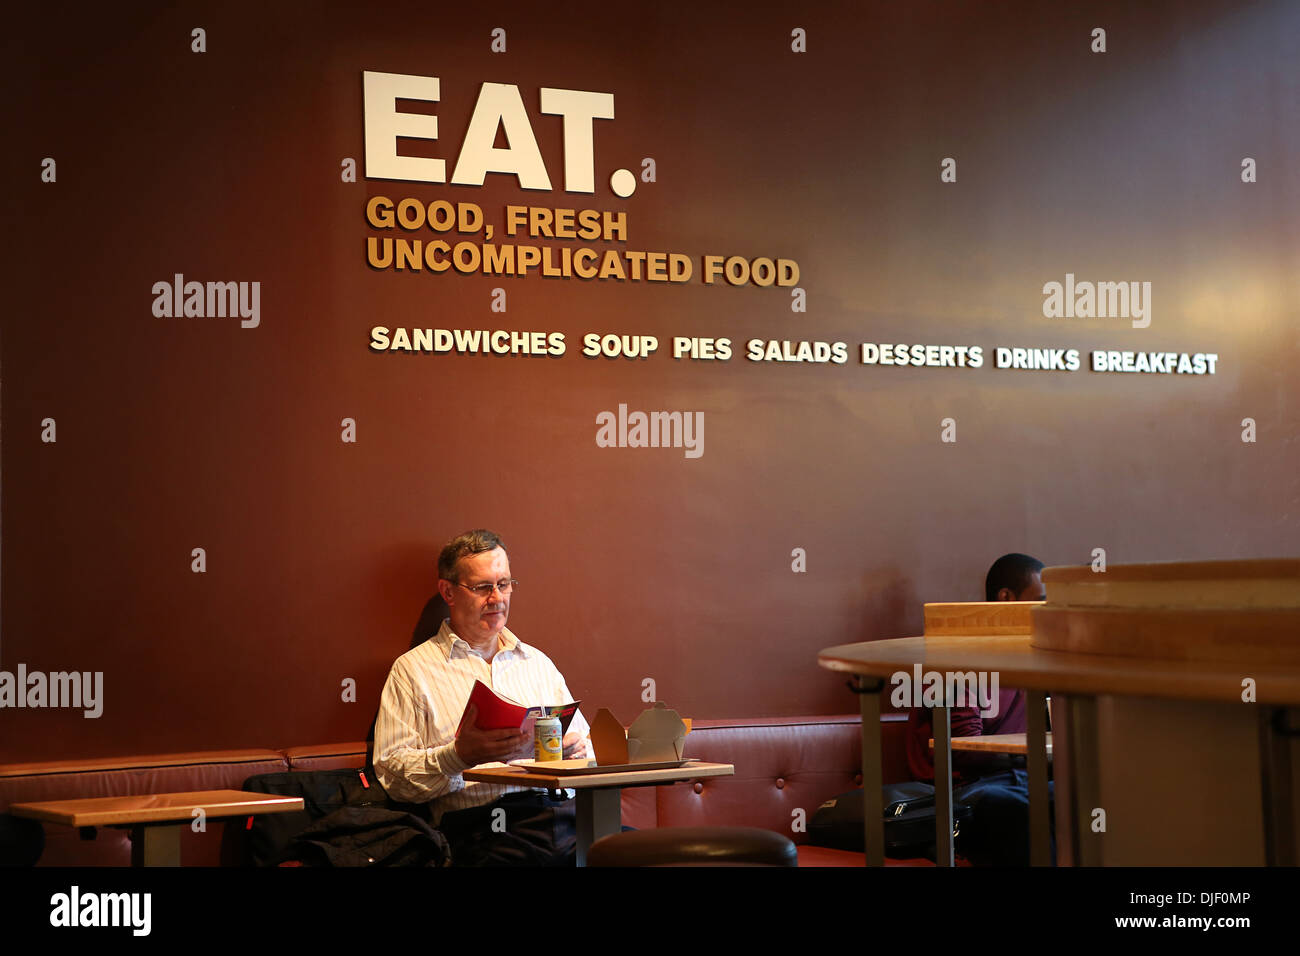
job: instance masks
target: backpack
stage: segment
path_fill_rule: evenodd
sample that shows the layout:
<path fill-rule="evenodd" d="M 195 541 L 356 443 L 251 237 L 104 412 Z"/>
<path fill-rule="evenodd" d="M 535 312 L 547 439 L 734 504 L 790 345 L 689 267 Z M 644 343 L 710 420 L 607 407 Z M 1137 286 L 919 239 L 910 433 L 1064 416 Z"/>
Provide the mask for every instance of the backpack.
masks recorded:
<path fill-rule="evenodd" d="M 936 854 L 935 841 L 936 813 L 933 784 L 918 782 L 886 784 L 883 789 L 885 854 L 896 859 L 923 857 L 933 860 Z M 859 788 L 838 795 L 824 802 L 808 823 L 808 842 L 813 845 L 860 852 L 865 851 L 863 790 Z M 959 799 L 959 791 L 955 790 L 953 804 L 954 838 L 960 837 L 961 826 L 972 818 L 972 807 Z"/>

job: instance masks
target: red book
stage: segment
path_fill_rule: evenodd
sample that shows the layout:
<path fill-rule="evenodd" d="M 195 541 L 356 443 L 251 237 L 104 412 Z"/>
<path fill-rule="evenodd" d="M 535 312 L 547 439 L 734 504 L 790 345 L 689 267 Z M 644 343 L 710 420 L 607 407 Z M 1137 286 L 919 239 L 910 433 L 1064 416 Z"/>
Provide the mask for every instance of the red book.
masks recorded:
<path fill-rule="evenodd" d="M 478 708 L 476 724 L 480 729 L 519 729 L 528 714 L 528 708 L 499 695 L 481 681 L 476 680 L 466 707 L 466 713 L 471 705 Z M 458 736 L 465 722 L 464 712 L 456 732 Z"/>
<path fill-rule="evenodd" d="M 478 707 L 477 726 L 482 729 L 508 729 L 531 730 L 531 723 L 529 719 L 544 715 L 559 717 L 561 721 L 561 734 L 565 733 L 580 704 L 576 701 L 561 705 L 537 706 L 527 707 L 498 694 L 481 681 L 476 680 L 465 710 L 472 706 Z M 465 723 L 464 712 L 456 732 L 458 736 Z"/>

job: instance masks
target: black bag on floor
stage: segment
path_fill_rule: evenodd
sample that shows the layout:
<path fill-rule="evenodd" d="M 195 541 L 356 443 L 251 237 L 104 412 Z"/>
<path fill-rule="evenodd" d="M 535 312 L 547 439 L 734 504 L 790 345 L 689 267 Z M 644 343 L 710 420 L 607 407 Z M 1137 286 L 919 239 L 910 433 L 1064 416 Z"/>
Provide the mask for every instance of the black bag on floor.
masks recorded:
<path fill-rule="evenodd" d="M 887 856 L 897 859 L 922 857 L 935 859 L 935 809 L 934 785 L 918 781 L 884 785 L 883 792 L 885 852 Z M 836 796 L 822 804 L 808 825 L 808 841 L 811 845 L 861 852 L 865 849 L 863 791 L 859 788 Z M 973 808 L 959 800 L 954 792 L 954 837 L 959 836 L 962 825 L 970 820 Z"/>
<path fill-rule="evenodd" d="M 285 860 L 285 851 L 291 841 L 315 822 L 344 807 L 353 806 L 388 806 L 387 795 L 372 774 L 356 769 L 284 772 L 256 775 L 244 781 L 242 789 L 255 792 L 303 798 L 304 811 L 253 815 L 250 827 L 243 817 L 227 825 L 226 835 L 236 846 L 228 850 L 235 862 L 242 865 L 273 866 Z"/>

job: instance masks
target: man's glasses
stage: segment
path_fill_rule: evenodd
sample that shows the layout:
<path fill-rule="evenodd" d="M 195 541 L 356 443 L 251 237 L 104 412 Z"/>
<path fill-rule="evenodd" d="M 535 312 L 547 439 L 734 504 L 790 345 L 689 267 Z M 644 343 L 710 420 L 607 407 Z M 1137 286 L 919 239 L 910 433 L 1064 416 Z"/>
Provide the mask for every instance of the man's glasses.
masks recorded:
<path fill-rule="evenodd" d="M 517 578 L 499 580 L 494 583 L 483 583 L 471 586 L 461 584 L 457 582 L 457 586 L 474 593 L 479 598 L 485 600 L 490 598 L 494 590 L 499 592 L 503 596 L 508 596 L 518 584 Z"/>

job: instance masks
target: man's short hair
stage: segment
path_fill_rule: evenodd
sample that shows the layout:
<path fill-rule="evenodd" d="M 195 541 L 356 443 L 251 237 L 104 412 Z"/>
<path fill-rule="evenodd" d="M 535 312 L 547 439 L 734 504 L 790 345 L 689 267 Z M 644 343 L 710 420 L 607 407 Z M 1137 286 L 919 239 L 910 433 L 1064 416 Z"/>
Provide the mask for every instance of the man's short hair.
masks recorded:
<path fill-rule="evenodd" d="M 459 535 L 446 544 L 441 550 L 438 561 L 438 577 L 458 584 L 458 563 L 462 558 L 491 551 L 501 547 L 504 551 L 504 543 L 500 537 L 492 531 L 484 529 L 477 529 Z"/>
<path fill-rule="evenodd" d="M 1020 553 L 1009 553 L 997 559 L 992 565 L 987 573 L 985 585 L 985 601 L 996 601 L 998 593 L 1002 588 L 1009 588 L 1017 597 L 1030 585 L 1032 575 L 1042 570 L 1044 566 L 1042 562 L 1031 556 Z"/>

